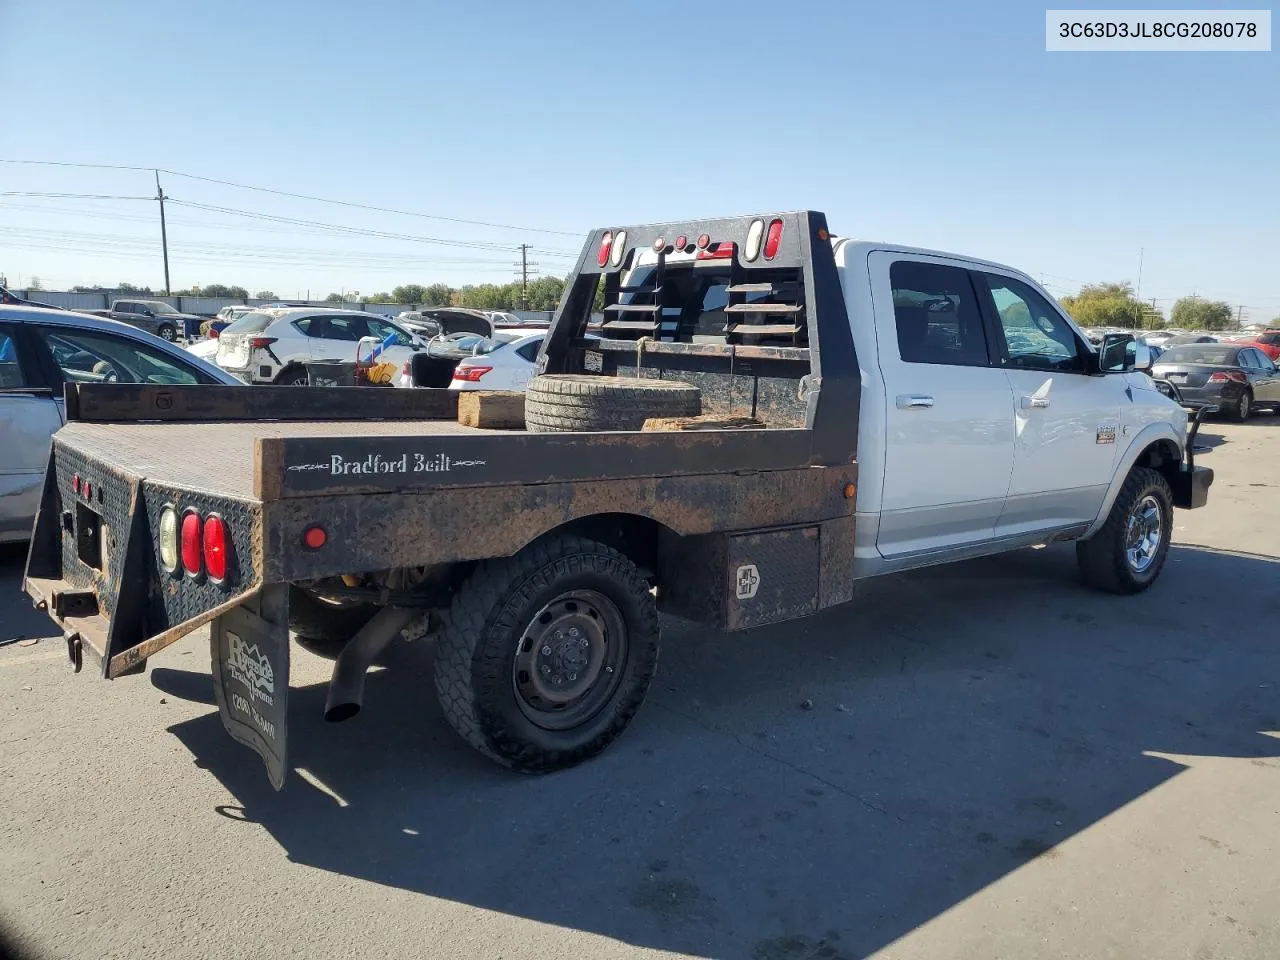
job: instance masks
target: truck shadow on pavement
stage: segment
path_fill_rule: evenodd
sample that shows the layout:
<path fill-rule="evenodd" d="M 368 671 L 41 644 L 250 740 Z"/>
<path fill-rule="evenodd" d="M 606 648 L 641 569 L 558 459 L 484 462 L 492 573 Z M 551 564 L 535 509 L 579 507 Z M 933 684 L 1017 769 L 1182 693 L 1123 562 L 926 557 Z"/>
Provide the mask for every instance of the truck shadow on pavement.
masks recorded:
<path fill-rule="evenodd" d="M 853 605 L 804 621 L 734 636 L 669 623 L 658 681 L 632 730 L 598 760 L 545 778 L 514 775 L 471 752 L 448 729 L 436 706 L 426 651 L 403 645 L 391 667 L 370 675 L 365 711 L 345 725 L 322 722 L 323 683 L 293 690 L 290 781 L 283 795 L 272 792 L 256 758 L 226 737 L 215 712 L 171 728 L 201 764 L 221 780 L 240 803 L 217 812 L 259 824 L 299 864 L 643 946 L 707 956 L 780 960 L 860 957 L 881 948 L 1037 857 L 1070 870 L 1070 837 L 1210 756 L 1280 766 L 1280 708 L 1276 558 L 1175 546 L 1160 584 L 1139 598 L 1101 596 L 1078 585 L 1069 546 L 1035 550 L 868 582 Z M 208 696 L 209 678 L 156 669 L 153 683 Z"/>

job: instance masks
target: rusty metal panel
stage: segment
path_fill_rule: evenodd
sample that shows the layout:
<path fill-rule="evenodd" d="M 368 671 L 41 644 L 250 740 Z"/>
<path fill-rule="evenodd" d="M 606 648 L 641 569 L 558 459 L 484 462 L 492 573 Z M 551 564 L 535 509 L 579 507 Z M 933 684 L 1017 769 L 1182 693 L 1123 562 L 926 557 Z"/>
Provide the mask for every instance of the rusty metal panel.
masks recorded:
<path fill-rule="evenodd" d="M 729 537 L 725 587 L 727 629 L 742 629 L 813 614 L 818 609 L 821 554 L 819 526 L 804 527 Z"/>
<path fill-rule="evenodd" d="M 157 421 L 172 422 L 233 420 L 316 420 L 359 421 L 389 419 L 456 419 L 457 392 L 445 389 L 357 391 L 338 387 L 288 387 L 268 386 L 96 384 L 66 384 L 69 420 L 97 422 Z"/>
<path fill-rule="evenodd" d="M 810 431 L 796 429 L 677 433 L 611 432 L 606 433 L 508 434 L 487 430 L 469 431 L 469 435 L 320 437 L 289 437 L 261 442 L 260 461 L 274 472 L 264 476 L 256 491 L 263 500 L 321 494 L 402 492 L 445 487 L 511 485 L 706 474 L 785 469 L 809 465 Z M 284 447 L 280 454 L 269 449 L 274 443 Z"/>
<path fill-rule="evenodd" d="M 395 567 L 445 563 L 511 555 L 541 535 L 575 519 L 608 514 L 627 514 L 649 518 L 681 536 L 815 522 L 853 513 L 853 502 L 843 496 L 844 485 L 856 478 L 856 466 L 684 477 L 643 478 L 486 488 L 448 488 L 397 494 L 292 498 L 264 503 L 264 577 L 267 581 L 292 580 Z M 303 530 L 319 522 L 329 534 L 325 546 L 317 551 L 301 549 Z"/>
<path fill-rule="evenodd" d="M 821 561 L 819 596 L 819 607 L 824 608 L 852 600 L 854 595 L 854 568 L 855 516 L 849 515 L 824 521 L 820 525 Z"/>
<path fill-rule="evenodd" d="M 659 575 L 658 606 L 663 613 L 721 629 L 726 626 L 726 603 L 728 594 L 725 589 L 728 548 L 728 535 L 719 533 L 680 537 L 664 529 L 659 539 L 658 560 Z"/>

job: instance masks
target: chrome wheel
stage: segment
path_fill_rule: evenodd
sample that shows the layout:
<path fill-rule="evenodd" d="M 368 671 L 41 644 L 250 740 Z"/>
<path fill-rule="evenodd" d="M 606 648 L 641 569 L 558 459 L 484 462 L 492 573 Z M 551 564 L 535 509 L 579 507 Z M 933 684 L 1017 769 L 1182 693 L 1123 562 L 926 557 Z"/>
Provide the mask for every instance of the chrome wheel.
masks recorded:
<path fill-rule="evenodd" d="M 1163 535 L 1163 516 L 1160 502 L 1155 496 L 1148 494 L 1137 502 L 1127 518 L 1125 538 L 1125 555 L 1128 565 L 1135 573 L 1142 574 L 1150 568 L 1158 555 Z"/>
<path fill-rule="evenodd" d="M 562 594 L 546 605 L 534 618 L 521 635 L 513 663 L 512 681 L 520 710 L 530 721 L 547 730 L 565 730 L 576 726 L 593 716 L 611 699 L 621 679 L 627 652 L 627 630 L 619 608 L 608 598 L 595 590 L 577 590 Z"/>
<path fill-rule="evenodd" d="M 1251 406 L 1249 393 L 1245 392 L 1241 396 L 1238 402 L 1238 408 L 1237 417 L 1241 420 L 1246 420 L 1251 412 Z"/>

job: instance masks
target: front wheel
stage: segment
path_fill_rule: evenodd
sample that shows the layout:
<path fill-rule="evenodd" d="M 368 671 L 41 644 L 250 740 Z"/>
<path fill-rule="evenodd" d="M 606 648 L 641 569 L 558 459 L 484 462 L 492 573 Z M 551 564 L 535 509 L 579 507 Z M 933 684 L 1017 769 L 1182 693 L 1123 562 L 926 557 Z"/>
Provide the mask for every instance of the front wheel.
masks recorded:
<path fill-rule="evenodd" d="M 1077 560 L 1083 579 L 1092 586 L 1112 593 L 1131 594 L 1145 590 L 1156 580 L 1165 562 L 1171 539 L 1173 515 L 1172 494 L 1167 481 L 1158 471 L 1145 467 L 1135 467 L 1126 479 L 1102 528 L 1088 540 L 1077 542 Z"/>
<path fill-rule="evenodd" d="M 659 644 L 658 612 L 647 582 L 633 563 L 611 547 L 578 537 L 556 536 L 529 546 L 513 557 L 482 563 L 456 593 L 447 625 L 436 647 L 435 678 L 437 693 L 448 722 L 471 746 L 500 763 L 525 772 L 546 772 L 575 765 L 599 753 L 625 729 L 642 703 L 656 669 Z"/>
<path fill-rule="evenodd" d="M 163 324 L 158 329 L 157 334 L 163 339 L 169 342 L 175 342 L 177 338 L 177 331 L 175 326 L 168 324 Z"/>

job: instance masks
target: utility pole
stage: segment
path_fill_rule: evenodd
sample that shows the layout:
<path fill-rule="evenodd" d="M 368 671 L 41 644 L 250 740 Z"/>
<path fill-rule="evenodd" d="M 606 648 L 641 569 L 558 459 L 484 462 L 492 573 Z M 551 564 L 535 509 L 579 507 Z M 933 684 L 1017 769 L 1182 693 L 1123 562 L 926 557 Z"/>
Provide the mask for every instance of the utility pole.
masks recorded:
<path fill-rule="evenodd" d="M 521 254 L 521 262 L 514 265 L 517 270 L 521 285 L 521 302 L 520 307 L 522 311 L 528 311 L 528 299 L 527 292 L 528 280 L 531 273 L 536 276 L 538 264 L 528 262 L 528 252 L 530 245 L 522 243 L 519 247 Z"/>
<path fill-rule="evenodd" d="M 157 192 L 157 199 L 159 203 L 165 280 L 165 296 L 170 295 L 171 288 L 170 283 L 170 277 L 164 202 L 166 198 L 161 187 L 157 169 L 155 173 Z"/>
<path fill-rule="evenodd" d="M 1236 328 L 1237 330 L 1241 329 L 1242 325 L 1242 319 L 1243 305 L 1238 305 L 1237 309 Z"/>
<path fill-rule="evenodd" d="M 1135 294 L 1135 298 L 1140 299 L 1144 254 L 1144 248 L 1140 248 L 1139 266 L 1137 284 Z"/>

